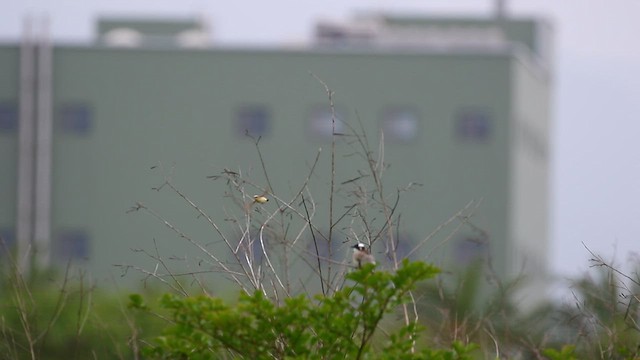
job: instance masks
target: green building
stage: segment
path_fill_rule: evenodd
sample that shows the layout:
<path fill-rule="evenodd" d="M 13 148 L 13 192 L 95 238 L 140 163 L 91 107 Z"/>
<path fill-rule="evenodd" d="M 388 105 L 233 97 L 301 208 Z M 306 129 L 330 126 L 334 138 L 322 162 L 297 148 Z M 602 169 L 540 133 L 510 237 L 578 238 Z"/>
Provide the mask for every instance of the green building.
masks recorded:
<path fill-rule="evenodd" d="M 381 16 L 357 19 L 348 24 L 319 23 L 315 42 L 306 46 L 277 48 L 240 48 L 211 46 L 205 26 L 196 21 L 101 20 L 95 44 L 50 44 L 38 37 L 0 47 L 0 235 L 25 260 L 24 253 L 35 253 L 35 263 L 61 265 L 71 259 L 102 281 L 127 268 L 112 266 L 121 263 L 157 272 L 158 254 L 177 272 L 205 270 L 207 255 L 174 232 L 164 220 L 215 254 L 224 254 L 226 247 L 213 227 L 181 197 L 162 183 L 168 179 L 230 234 L 241 228 L 229 218 L 242 218 L 245 210 L 261 220 L 283 205 L 279 200 L 253 206 L 250 196 L 265 190 L 268 196 L 286 201 L 293 198 L 304 184 L 318 152 L 318 161 L 305 200 L 315 206 L 318 231 L 328 232 L 329 192 L 331 181 L 332 120 L 327 93 L 318 78 L 331 88 L 336 117 L 336 195 L 334 219 L 346 215 L 333 230 L 332 261 L 344 261 L 354 240 L 367 240 L 363 232 L 348 232 L 343 225 L 358 223 L 357 215 L 344 209 L 353 201 L 348 190 L 369 166 L 362 156 L 354 155 L 354 138 L 347 135 L 350 126 L 364 129 L 376 159 L 384 153 L 384 190 L 392 204 L 399 189 L 411 183 L 423 185 L 401 193 L 398 226 L 393 228 L 401 256 L 425 239 L 429 240 L 411 258 L 426 258 L 448 269 L 459 268 L 484 255 L 498 274 L 511 277 L 521 272 L 544 276 L 548 249 L 549 139 L 551 76 L 547 23 L 533 19 L 408 18 Z M 246 185 L 245 199 L 229 198 L 230 187 L 219 177 L 224 169 L 244 175 L 257 186 Z M 292 254 L 310 254 L 311 235 L 307 228 L 292 247 Z M 382 266 L 389 266 L 382 238 L 372 248 Z M 128 212 L 139 201 L 154 212 Z M 130 267 L 127 278 L 140 279 L 144 275 Z M 380 228 L 381 215 L 371 215 L 372 226 Z M 303 212 L 300 197 L 291 206 Z M 254 142 L 259 137 L 261 161 Z M 297 231 L 306 224 L 297 218 Z"/>

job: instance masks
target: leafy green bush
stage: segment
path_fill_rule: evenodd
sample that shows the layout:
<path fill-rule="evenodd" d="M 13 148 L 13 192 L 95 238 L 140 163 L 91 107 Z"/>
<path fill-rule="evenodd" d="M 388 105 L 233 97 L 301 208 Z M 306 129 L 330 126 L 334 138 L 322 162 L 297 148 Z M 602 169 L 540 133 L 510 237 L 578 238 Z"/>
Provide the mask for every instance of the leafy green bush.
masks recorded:
<path fill-rule="evenodd" d="M 145 354 L 150 357 L 160 359 L 217 359 L 226 355 L 233 358 L 262 359 L 330 359 L 337 358 L 360 359 L 368 358 L 389 359 L 470 359 L 470 352 L 476 347 L 456 341 L 450 349 L 439 350 L 429 349 L 416 349 L 421 326 L 414 322 L 405 323 L 393 331 L 385 331 L 386 339 L 380 342 L 374 335 L 382 331 L 381 322 L 384 316 L 393 312 L 397 307 L 410 301 L 409 293 L 419 281 L 434 277 L 438 269 L 423 262 L 404 262 L 395 273 L 374 270 L 374 266 L 369 264 L 344 276 L 352 283 L 328 296 L 319 295 L 312 299 L 302 295 L 285 299 L 278 303 L 270 299 L 261 291 L 256 291 L 252 294 L 242 293 L 236 305 L 227 305 L 222 299 L 207 296 L 183 297 L 166 294 L 161 301 L 161 306 L 170 312 L 171 324 L 165 330 L 164 335 L 155 338 Z M 131 306 L 144 310 L 147 309 L 138 296 L 132 296 Z"/>
<path fill-rule="evenodd" d="M 549 349 L 545 349 L 543 353 L 551 360 L 577 360 L 575 352 L 575 346 L 571 345 L 564 345 L 560 351 L 551 348 Z"/>

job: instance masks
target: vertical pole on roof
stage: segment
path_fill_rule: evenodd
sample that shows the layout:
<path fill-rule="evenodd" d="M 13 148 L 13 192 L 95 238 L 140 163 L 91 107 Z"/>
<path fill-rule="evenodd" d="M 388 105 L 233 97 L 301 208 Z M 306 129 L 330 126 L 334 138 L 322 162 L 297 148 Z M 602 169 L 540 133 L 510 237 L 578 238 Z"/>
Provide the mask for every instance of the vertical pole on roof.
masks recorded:
<path fill-rule="evenodd" d="M 37 43 L 37 74 L 36 79 L 37 97 L 36 136 L 35 180 L 34 223 L 34 257 L 35 265 L 39 268 L 48 267 L 50 259 L 51 220 L 51 194 L 52 172 L 52 134 L 53 130 L 52 117 L 52 51 L 49 33 L 49 18 L 45 15 L 40 22 L 40 32 Z"/>
<path fill-rule="evenodd" d="M 33 25 L 32 18 L 27 15 L 23 21 L 23 32 L 20 47 L 19 106 L 18 146 L 16 227 L 17 263 L 23 274 L 28 272 L 31 266 L 34 214 L 35 163 L 35 114 L 34 110 L 35 88 L 35 56 L 33 36 Z"/>

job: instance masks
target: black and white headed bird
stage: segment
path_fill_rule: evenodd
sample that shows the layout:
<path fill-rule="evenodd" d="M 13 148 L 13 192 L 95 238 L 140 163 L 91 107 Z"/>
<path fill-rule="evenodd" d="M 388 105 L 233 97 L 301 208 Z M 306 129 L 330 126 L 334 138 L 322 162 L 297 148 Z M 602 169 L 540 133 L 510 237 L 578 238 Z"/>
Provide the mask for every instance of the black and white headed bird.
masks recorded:
<path fill-rule="evenodd" d="M 371 255 L 370 251 L 365 244 L 361 243 L 357 243 L 357 244 L 353 246 L 353 253 L 352 258 L 354 265 L 360 268 L 365 264 L 375 264 L 375 258 Z"/>

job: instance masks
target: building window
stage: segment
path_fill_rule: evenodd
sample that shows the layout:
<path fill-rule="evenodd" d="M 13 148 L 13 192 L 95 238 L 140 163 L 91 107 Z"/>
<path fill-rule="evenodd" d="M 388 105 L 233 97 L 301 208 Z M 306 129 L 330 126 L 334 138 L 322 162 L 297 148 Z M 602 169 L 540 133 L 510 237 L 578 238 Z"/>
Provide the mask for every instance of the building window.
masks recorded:
<path fill-rule="evenodd" d="M 60 262 L 66 262 L 70 260 L 84 260 L 89 258 L 89 236 L 85 230 L 79 229 L 68 229 L 60 232 L 54 239 L 53 254 L 56 260 Z"/>
<path fill-rule="evenodd" d="M 13 229 L 14 228 L 4 227 L 0 229 L 0 259 L 8 252 L 12 252 L 15 247 L 15 233 Z"/>
<path fill-rule="evenodd" d="M 416 139 L 419 131 L 419 122 L 417 112 L 411 109 L 399 107 L 395 107 L 384 110 L 381 127 L 386 141 L 398 143 L 407 143 Z"/>
<path fill-rule="evenodd" d="M 235 124 L 236 132 L 239 136 L 243 136 L 247 135 L 255 137 L 266 135 L 270 129 L 270 111 L 265 105 L 247 105 L 239 108 L 236 113 L 235 118 Z"/>
<path fill-rule="evenodd" d="M 80 135 L 86 135 L 91 131 L 92 125 L 92 112 L 90 108 L 87 104 L 79 103 L 69 103 L 61 106 L 59 110 L 59 118 L 61 129 L 66 133 Z"/>
<path fill-rule="evenodd" d="M 395 257 L 399 262 L 406 258 L 413 260 L 420 253 L 419 249 L 410 254 L 410 253 L 415 247 L 417 243 L 415 238 L 412 234 L 406 232 L 402 232 L 394 235 L 394 246 L 396 255 Z M 384 241 L 377 242 L 375 246 L 379 252 L 379 256 L 375 256 L 378 258 L 386 257 L 387 261 L 393 262 L 394 258 L 393 254 L 391 253 L 392 249 L 388 236 L 384 236 Z M 385 254 L 384 250 L 388 250 Z"/>
<path fill-rule="evenodd" d="M 486 140 L 490 137 L 492 129 L 491 117 L 489 113 L 486 109 L 480 109 L 475 108 L 471 109 L 464 109 L 457 114 L 455 121 L 455 131 L 458 138 L 463 140 L 478 141 L 482 141 Z"/>
<path fill-rule="evenodd" d="M 460 238 L 455 244 L 454 253 L 456 264 L 464 265 L 468 265 L 480 259 L 486 258 L 489 254 L 488 240 L 480 236 L 469 236 Z"/>
<path fill-rule="evenodd" d="M 18 122 L 18 115 L 17 104 L 9 102 L 4 103 L 0 103 L 0 133 L 6 132 L 7 133 L 16 131 Z"/>
<path fill-rule="evenodd" d="M 315 242 L 309 233 L 309 238 L 307 241 L 306 252 L 312 261 L 317 261 L 318 255 L 322 261 L 330 259 L 330 255 L 334 258 L 341 258 L 347 253 L 350 259 L 352 248 L 345 249 L 345 244 L 350 247 L 356 244 L 355 243 L 346 241 L 344 237 L 339 234 L 335 233 L 332 234 L 333 238 L 331 242 L 331 247 L 329 247 L 329 242 L 316 231 L 315 234 Z M 323 232 L 323 234 L 328 234 L 328 232 Z M 315 249 L 317 244 L 317 250 Z"/>
<path fill-rule="evenodd" d="M 246 261 L 247 258 L 253 262 L 251 266 L 259 265 L 263 264 L 264 254 L 259 234 L 253 234 L 250 240 L 246 238 L 242 239 L 242 242 L 239 248 L 240 250 L 240 257 Z M 270 238 L 268 234 L 263 234 L 262 238 L 264 243 L 265 250 L 269 256 L 273 250 Z"/>
<path fill-rule="evenodd" d="M 331 139 L 334 134 L 334 114 L 329 106 L 317 106 L 312 109 L 309 115 L 308 132 L 311 137 L 316 139 L 325 140 Z M 335 109 L 335 135 L 343 134 L 345 126 L 343 113 L 337 109 Z"/>

